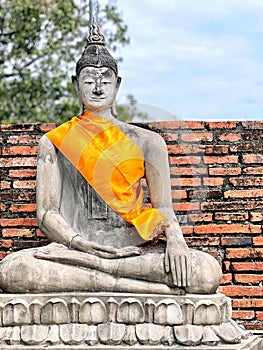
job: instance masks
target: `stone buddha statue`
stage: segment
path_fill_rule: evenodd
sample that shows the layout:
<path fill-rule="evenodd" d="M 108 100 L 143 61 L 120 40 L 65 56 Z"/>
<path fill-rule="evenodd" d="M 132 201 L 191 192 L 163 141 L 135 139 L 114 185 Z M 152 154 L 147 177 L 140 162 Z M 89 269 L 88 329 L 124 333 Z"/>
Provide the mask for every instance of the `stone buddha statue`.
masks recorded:
<path fill-rule="evenodd" d="M 83 53 L 76 66 L 76 75 L 72 79 L 79 97 L 80 105 L 79 115 L 43 136 L 39 144 L 37 167 L 37 217 L 40 228 L 52 243 L 45 247 L 23 250 L 7 256 L 0 264 L 0 287 L 7 292 L 23 293 L 30 292 L 105 291 L 139 293 L 181 294 L 188 293 L 214 293 L 221 282 L 221 268 L 213 257 L 203 252 L 189 249 L 185 241 L 179 224 L 172 208 L 169 165 L 166 146 L 161 136 L 153 132 L 118 120 L 115 110 L 115 99 L 121 81 L 116 63 L 106 48 L 104 38 L 96 24 L 93 24 Z M 152 207 L 143 207 L 143 191 L 140 180 L 145 177 Z"/>

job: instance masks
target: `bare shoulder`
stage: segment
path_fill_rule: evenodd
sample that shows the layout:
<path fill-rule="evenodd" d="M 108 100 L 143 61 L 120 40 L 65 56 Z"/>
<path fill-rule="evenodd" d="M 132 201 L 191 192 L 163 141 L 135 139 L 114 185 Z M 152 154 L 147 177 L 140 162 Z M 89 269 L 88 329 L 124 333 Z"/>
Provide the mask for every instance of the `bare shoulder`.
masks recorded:
<path fill-rule="evenodd" d="M 46 163 L 53 163 L 57 157 L 57 152 L 56 148 L 49 139 L 46 135 L 43 135 L 40 140 L 39 142 L 38 149 L 38 161 L 41 160 L 45 162 Z"/>
<path fill-rule="evenodd" d="M 130 138 L 136 143 L 140 145 L 143 149 L 146 149 L 154 147 L 158 147 L 164 150 L 166 150 L 166 145 L 164 139 L 157 133 L 153 131 L 134 125 L 126 123 L 125 122 L 123 126 L 122 124 L 122 128 L 126 135 Z"/>

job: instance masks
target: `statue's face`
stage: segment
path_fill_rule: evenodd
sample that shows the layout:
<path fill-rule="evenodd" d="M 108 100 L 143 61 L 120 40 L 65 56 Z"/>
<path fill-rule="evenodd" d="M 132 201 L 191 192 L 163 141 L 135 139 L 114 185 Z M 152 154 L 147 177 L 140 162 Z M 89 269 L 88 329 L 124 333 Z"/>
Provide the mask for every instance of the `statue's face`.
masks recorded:
<path fill-rule="evenodd" d="M 81 70 L 78 80 L 78 88 L 80 96 L 82 103 L 86 106 L 87 110 L 94 111 L 98 111 L 107 109 L 111 107 L 114 103 L 118 88 L 117 78 L 114 72 L 110 68 L 104 67 L 99 68 L 93 67 L 86 67 Z"/>

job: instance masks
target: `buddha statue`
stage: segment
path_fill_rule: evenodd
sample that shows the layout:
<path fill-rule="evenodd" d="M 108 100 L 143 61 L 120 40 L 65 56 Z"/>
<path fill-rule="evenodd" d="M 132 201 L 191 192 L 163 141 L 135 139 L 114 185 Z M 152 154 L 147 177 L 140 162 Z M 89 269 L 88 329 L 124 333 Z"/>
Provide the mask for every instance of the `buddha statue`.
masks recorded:
<path fill-rule="evenodd" d="M 8 255 L 0 264 L 0 287 L 4 292 L 27 293 L 89 291 L 174 294 L 195 293 L 210 294 L 215 292 L 221 281 L 221 270 L 217 261 L 210 255 L 200 251 L 189 249 L 185 241 L 179 224 L 172 207 L 169 165 L 166 146 L 161 136 L 151 131 L 118 120 L 115 107 L 115 100 L 121 80 L 116 62 L 106 48 L 104 38 L 95 22 L 91 27 L 86 46 L 83 53 L 76 66 L 76 75 L 72 79 L 80 101 L 80 114 L 43 136 L 39 143 L 37 166 L 37 215 L 39 227 L 52 243 L 44 247 L 27 249 Z M 152 207 L 143 207 L 144 192 L 141 183 L 143 177 L 146 181 Z"/>

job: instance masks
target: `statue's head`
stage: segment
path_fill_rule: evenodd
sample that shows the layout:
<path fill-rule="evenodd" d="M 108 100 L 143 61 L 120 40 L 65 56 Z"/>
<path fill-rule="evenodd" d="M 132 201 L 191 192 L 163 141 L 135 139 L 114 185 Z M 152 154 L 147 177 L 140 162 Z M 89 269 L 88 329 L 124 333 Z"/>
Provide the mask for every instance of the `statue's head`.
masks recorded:
<path fill-rule="evenodd" d="M 87 43 L 82 55 L 76 65 L 76 76 L 72 76 L 72 80 L 79 97 L 80 103 L 80 114 L 82 114 L 85 108 L 93 111 L 105 109 L 111 107 L 114 115 L 115 113 L 114 103 L 121 79 L 118 75 L 118 70 L 117 63 L 106 48 L 104 36 L 100 33 L 98 25 L 94 22 L 90 28 L 90 32 L 87 38 Z"/>

